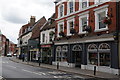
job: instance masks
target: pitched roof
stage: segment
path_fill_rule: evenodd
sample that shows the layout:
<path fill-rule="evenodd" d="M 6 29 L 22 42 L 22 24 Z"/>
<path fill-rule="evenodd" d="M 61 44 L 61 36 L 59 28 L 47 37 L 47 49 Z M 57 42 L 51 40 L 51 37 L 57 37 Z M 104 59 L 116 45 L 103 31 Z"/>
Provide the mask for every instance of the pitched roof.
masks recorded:
<path fill-rule="evenodd" d="M 46 24 L 45 24 L 41 30 L 41 31 L 53 28 L 55 28 L 55 12 L 48 20 Z M 49 22 L 49 20 L 52 20 L 52 22 Z"/>
<path fill-rule="evenodd" d="M 40 30 L 40 26 L 41 28 L 46 22 L 46 18 L 44 16 L 40 19 L 39 19 L 33 27 L 32 31 L 32 35 L 30 39 L 34 39 L 39 37 Z"/>

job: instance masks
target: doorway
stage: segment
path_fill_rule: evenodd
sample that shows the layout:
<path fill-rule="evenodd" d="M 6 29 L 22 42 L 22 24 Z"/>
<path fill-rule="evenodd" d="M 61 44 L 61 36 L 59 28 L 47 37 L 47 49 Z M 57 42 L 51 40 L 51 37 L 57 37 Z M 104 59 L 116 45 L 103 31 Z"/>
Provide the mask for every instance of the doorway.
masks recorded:
<path fill-rule="evenodd" d="M 75 67 L 77 67 L 81 68 L 81 56 L 80 51 L 73 51 L 75 63 Z"/>

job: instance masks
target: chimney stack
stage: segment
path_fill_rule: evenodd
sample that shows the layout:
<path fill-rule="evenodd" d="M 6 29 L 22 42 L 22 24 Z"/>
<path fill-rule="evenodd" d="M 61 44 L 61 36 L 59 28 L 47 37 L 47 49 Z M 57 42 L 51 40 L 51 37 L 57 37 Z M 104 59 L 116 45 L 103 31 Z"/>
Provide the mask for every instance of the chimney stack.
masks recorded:
<path fill-rule="evenodd" d="M 30 21 L 30 26 L 34 26 L 32 25 L 34 24 L 36 19 L 35 20 L 35 16 L 31 16 Z"/>

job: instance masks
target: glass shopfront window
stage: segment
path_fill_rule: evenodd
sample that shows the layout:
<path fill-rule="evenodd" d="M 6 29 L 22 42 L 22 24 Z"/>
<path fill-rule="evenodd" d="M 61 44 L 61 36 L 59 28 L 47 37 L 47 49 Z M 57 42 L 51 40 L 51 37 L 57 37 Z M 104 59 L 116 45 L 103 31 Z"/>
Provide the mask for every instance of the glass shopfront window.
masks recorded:
<path fill-rule="evenodd" d="M 110 53 L 101 53 L 99 54 L 100 56 L 100 66 L 110 66 Z"/>
<path fill-rule="evenodd" d="M 98 65 L 98 54 L 96 53 L 89 53 L 89 64 L 96 65 Z"/>
<path fill-rule="evenodd" d="M 56 49 L 56 61 L 67 61 L 67 53 L 68 49 L 67 46 L 62 46 L 64 47 L 58 46 Z"/>
<path fill-rule="evenodd" d="M 88 48 L 88 63 L 92 65 L 103 66 L 110 66 L 111 65 L 110 62 L 111 62 L 110 59 L 110 45 L 106 44 L 107 43 L 102 43 L 102 45 L 101 43 L 97 49 L 97 45 L 93 44 L 89 45 Z"/>

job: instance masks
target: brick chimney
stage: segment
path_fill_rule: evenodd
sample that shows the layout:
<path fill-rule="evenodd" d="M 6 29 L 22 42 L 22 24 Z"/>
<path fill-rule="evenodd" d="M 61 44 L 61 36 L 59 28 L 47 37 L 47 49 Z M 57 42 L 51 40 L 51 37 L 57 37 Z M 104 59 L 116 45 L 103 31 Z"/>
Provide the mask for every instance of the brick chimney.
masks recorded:
<path fill-rule="evenodd" d="M 30 21 L 30 26 L 32 26 L 35 22 L 36 18 L 35 20 L 35 16 L 31 16 Z"/>

